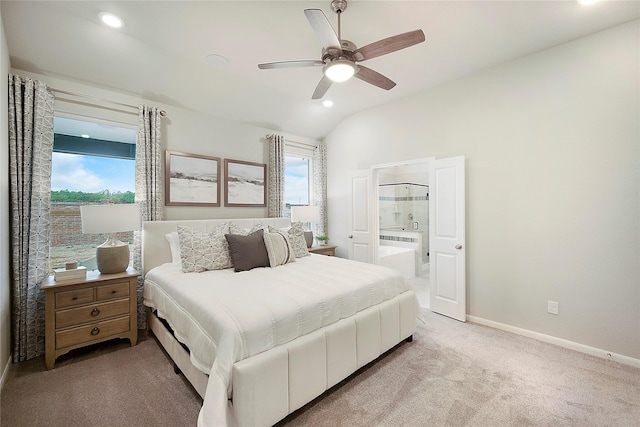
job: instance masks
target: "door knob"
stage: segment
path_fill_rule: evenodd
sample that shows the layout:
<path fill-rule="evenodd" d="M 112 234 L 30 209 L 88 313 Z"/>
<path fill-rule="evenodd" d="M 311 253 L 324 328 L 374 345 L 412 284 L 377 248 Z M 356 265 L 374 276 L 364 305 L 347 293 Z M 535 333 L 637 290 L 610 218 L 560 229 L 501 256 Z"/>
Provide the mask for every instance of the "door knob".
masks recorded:
<path fill-rule="evenodd" d="M 458 250 L 462 249 L 462 245 L 461 244 L 457 244 L 456 246 L 455 244 L 455 249 L 459 249 Z"/>
<path fill-rule="evenodd" d="M 353 235 L 349 235 L 348 238 L 351 239 L 353 238 Z"/>

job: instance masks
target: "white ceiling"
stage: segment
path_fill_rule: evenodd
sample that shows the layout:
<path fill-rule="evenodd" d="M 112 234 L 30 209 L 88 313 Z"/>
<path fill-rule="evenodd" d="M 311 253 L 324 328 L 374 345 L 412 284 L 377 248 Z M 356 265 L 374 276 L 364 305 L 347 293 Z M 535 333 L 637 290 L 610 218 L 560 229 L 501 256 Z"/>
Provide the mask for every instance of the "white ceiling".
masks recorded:
<path fill-rule="evenodd" d="M 350 1 L 342 17 L 342 36 L 360 47 L 386 37 L 417 29 L 424 30 L 427 42 L 362 63 L 398 83 L 391 91 L 385 91 L 356 79 L 333 85 L 324 97 L 336 103 L 329 110 L 310 97 L 321 76 L 321 68 L 258 70 L 257 63 L 301 59 L 320 59 L 321 46 L 302 11 L 307 8 L 321 8 L 337 30 L 337 17 L 330 7 L 330 1 L 139 1 L 3 1 L 1 11 L 12 67 L 40 74 L 67 78 L 136 95 L 152 101 L 193 109 L 225 119 L 247 122 L 282 132 L 317 138 L 325 136 L 346 116 L 547 48 L 640 18 L 640 1 L 605 1 L 586 7 L 573 0 L 539 1 Z M 100 24 L 98 16 L 103 10 L 123 17 L 126 26 L 116 31 Z M 230 65 L 222 68 L 206 64 L 205 55 L 218 54 L 228 58 Z"/>

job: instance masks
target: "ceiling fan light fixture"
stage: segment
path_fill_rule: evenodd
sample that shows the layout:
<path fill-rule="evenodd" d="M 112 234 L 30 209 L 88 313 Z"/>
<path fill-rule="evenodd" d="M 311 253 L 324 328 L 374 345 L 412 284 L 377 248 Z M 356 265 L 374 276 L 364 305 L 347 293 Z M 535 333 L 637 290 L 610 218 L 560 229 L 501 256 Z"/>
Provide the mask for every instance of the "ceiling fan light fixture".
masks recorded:
<path fill-rule="evenodd" d="M 106 25 L 113 28 L 119 28 L 123 27 L 124 23 L 124 22 L 119 16 L 109 13 L 103 12 L 99 14 L 99 16 L 102 22 Z"/>
<path fill-rule="evenodd" d="M 337 59 L 325 65 L 323 71 L 326 77 L 335 82 L 343 82 L 349 80 L 356 72 L 356 65 L 352 62 L 348 60 L 344 59 Z"/>

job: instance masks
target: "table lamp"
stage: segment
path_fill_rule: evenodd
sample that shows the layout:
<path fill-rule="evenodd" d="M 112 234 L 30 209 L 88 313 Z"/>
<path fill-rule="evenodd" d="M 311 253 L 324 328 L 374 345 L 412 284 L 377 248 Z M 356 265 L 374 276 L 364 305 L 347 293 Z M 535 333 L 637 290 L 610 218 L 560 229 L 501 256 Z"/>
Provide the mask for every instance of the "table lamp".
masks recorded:
<path fill-rule="evenodd" d="M 108 234 L 107 240 L 96 249 L 96 258 L 98 270 L 104 274 L 110 274 L 126 271 L 129 264 L 129 247 L 127 243 L 122 242 L 117 238 L 116 233 L 140 230 L 141 218 L 140 208 L 138 204 L 109 204 L 107 205 L 80 205 L 82 225 L 82 233 L 87 234 Z"/>
<path fill-rule="evenodd" d="M 319 206 L 291 206 L 291 217 L 292 221 L 307 223 L 317 223 L 320 219 L 320 213 Z M 305 238 L 307 245 L 307 247 L 311 247 L 313 243 L 313 232 L 309 229 L 304 232 Z"/>

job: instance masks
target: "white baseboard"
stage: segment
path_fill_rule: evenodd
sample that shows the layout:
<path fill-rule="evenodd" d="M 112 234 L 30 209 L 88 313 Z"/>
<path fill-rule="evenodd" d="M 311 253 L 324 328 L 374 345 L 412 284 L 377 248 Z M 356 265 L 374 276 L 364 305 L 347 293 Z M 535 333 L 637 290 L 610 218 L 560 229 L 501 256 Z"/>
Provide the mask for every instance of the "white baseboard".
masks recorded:
<path fill-rule="evenodd" d="M 610 360 L 635 367 L 640 368 L 640 359 L 633 358 L 605 350 L 585 345 L 548 335 L 485 319 L 474 316 L 467 315 L 467 320 L 471 322 L 520 335 L 535 339 L 552 344 L 601 358 L 606 360 Z"/>
<path fill-rule="evenodd" d="M 0 394 L 4 386 L 6 378 L 7 378 L 11 364 L 11 357 L 9 357 L 2 371 L 2 374 L 0 378 Z"/>

